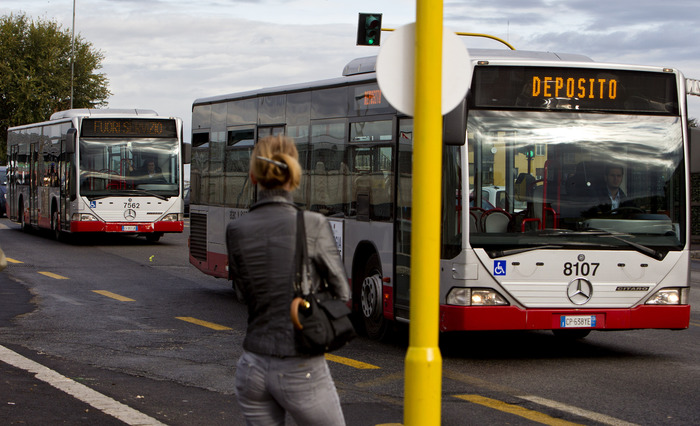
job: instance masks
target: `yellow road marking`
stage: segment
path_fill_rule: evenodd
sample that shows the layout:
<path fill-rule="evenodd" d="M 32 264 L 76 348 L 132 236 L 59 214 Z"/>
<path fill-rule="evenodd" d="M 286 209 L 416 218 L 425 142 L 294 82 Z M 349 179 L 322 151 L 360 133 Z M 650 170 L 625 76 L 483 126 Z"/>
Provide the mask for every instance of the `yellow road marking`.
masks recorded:
<path fill-rule="evenodd" d="M 104 290 L 91 290 L 94 292 L 110 298 L 125 302 L 132 302 L 136 300 L 123 296 Z"/>
<path fill-rule="evenodd" d="M 68 278 L 54 273 L 43 271 L 38 271 L 38 273 L 55 279 L 68 279 Z"/>
<path fill-rule="evenodd" d="M 700 323 L 695 322 L 691 321 L 690 322 L 689 324 L 693 326 L 700 326 Z"/>
<path fill-rule="evenodd" d="M 326 360 L 346 365 L 354 368 L 361 369 L 379 369 L 380 367 L 359 361 L 326 353 L 325 356 Z"/>
<path fill-rule="evenodd" d="M 177 319 L 188 322 L 205 327 L 216 330 L 233 330 L 232 328 L 206 321 L 205 321 L 190 317 L 175 317 Z"/>
<path fill-rule="evenodd" d="M 397 372 L 380 376 L 364 382 L 358 382 L 354 385 L 359 388 L 369 388 L 386 385 L 391 383 L 398 382 L 404 380 L 404 371 L 397 371 Z"/>
<path fill-rule="evenodd" d="M 568 426 L 579 425 L 576 423 L 570 422 L 555 418 L 545 414 L 518 406 L 478 395 L 455 395 L 455 397 L 501 411 L 516 415 L 542 424 L 554 426 Z"/>
<path fill-rule="evenodd" d="M 6 260 L 11 263 L 24 263 L 21 261 L 17 260 L 7 257 L 6 256 Z"/>

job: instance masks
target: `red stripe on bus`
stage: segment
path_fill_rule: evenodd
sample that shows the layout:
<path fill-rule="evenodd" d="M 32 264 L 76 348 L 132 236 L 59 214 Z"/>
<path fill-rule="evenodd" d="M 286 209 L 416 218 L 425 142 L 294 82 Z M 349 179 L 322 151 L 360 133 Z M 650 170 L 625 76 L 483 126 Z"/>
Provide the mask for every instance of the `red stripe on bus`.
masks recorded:
<path fill-rule="evenodd" d="M 150 223 L 118 222 L 114 222 L 108 223 L 100 221 L 72 221 L 70 228 L 70 232 L 96 232 L 125 233 L 131 233 L 136 232 L 140 233 L 163 232 L 183 232 L 184 228 L 184 221 L 165 221 Z M 130 230 L 124 230 L 124 226 L 129 227 L 137 226 L 136 231 Z"/>
<path fill-rule="evenodd" d="M 608 330 L 619 329 L 688 329 L 690 316 L 690 305 L 644 305 L 628 309 L 538 309 L 524 310 L 513 306 L 495 307 L 466 307 L 447 305 L 440 305 L 440 330 L 445 331 L 488 330 L 548 330 L 560 328 L 560 316 L 565 315 L 596 315 L 597 319 L 595 329 L 604 329 Z"/>
<path fill-rule="evenodd" d="M 220 278 L 228 278 L 228 269 L 227 271 L 228 259 L 227 254 L 224 254 L 212 252 L 207 252 L 206 260 L 202 260 L 194 257 L 190 254 L 190 263 L 202 271 L 213 276 Z"/>

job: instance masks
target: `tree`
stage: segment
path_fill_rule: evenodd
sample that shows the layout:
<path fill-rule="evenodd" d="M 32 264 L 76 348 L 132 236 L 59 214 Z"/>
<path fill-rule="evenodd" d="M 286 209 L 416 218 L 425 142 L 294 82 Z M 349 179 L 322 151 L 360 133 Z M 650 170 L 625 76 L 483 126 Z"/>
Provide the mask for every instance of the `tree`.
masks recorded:
<path fill-rule="evenodd" d="M 23 14 L 19 15 L 0 16 L 0 164 L 5 164 L 7 152 L 6 143 L 8 127 L 48 120 L 53 112 L 70 109 L 71 85 L 71 31 L 63 28 L 54 21 L 32 20 Z M 108 80 L 104 74 L 96 72 L 102 68 L 103 53 L 76 34 L 74 49 L 73 108 L 88 108 L 103 107 L 107 105 L 106 99 L 111 95 L 108 89 Z"/>

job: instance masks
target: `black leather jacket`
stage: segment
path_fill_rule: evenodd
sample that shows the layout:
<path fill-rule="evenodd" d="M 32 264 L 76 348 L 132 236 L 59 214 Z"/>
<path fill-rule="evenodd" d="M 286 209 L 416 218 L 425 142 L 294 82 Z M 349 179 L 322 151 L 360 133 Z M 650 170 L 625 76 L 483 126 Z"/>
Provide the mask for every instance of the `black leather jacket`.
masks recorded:
<path fill-rule="evenodd" d="M 290 318 L 290 304 L 293 298 L 293 277 L 295 270 L 294 259 L 296 247 L 296 208 L 293 204 L 291 192 L 282 190 L 264 190 L 259 193 L 260 201 L 253 206 L 250 212 L 228 224 L 226 239 L 229 267 L 229 275 L 238 294 L 248 306 L 248 325 L 243 349 L 260 354 L 284 357 L 304 355 L 295 350 L 293 328 Z M 306 211 L 304 215 L 308 254 L 313 266 L 312 281 L 317 289 L 323 277 L 326 281 L 330 292 L 336 297 L 346 301 L 350 299 L 350 288 L 329 223 L 323 215 Z"/>

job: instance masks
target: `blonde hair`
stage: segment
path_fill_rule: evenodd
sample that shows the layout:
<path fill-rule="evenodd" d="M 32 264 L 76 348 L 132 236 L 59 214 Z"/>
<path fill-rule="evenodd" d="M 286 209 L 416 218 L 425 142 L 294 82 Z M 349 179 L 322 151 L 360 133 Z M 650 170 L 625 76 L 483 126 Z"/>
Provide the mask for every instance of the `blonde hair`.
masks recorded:
<path fill-rule="evenodd" d="M 298 161 L 298 152 L 295 144 L 292 138 L 282 135 L 266 136 L 259 140 L 256 144 L 253 150 L 250 161 L 250 171 L 255 180 L 262 186 L 267 189 L 274 189 L 279 188 L 289 183 L 292 190 L 299 186 L 301 177 L 301 167 Z"/>

